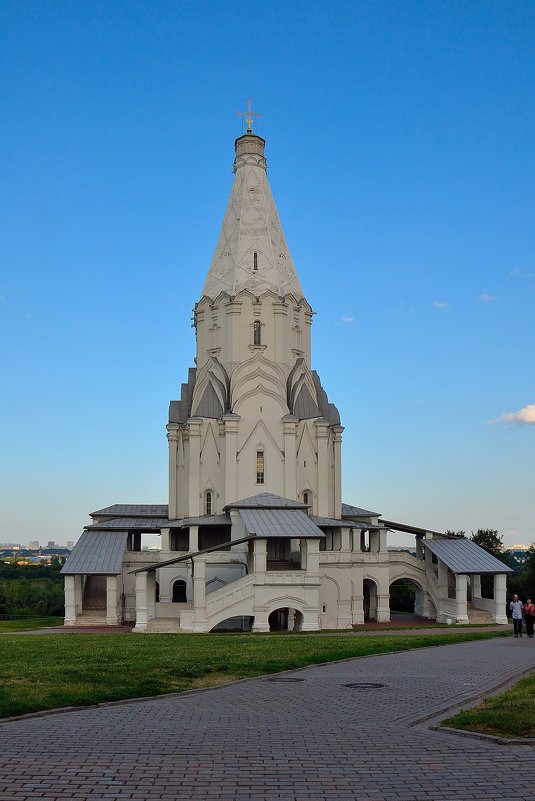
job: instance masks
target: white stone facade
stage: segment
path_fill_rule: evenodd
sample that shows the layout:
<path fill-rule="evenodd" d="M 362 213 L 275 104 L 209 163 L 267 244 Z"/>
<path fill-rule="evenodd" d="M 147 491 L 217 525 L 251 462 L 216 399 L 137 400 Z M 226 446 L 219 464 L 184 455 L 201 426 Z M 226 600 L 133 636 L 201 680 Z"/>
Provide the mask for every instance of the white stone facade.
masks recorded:
<path fill-rule="evenodd" d="M 311 328 L 313 312 L 306 300 L 289 251 L 267 179 L 263 139 L 250 133 L 236 140 L 235 177 L 217 245 L 199 303 L 195 305 L 196 356 L 179 400 L 171 402 L 167 430 L 169 449 L 169 506 L 117 506 L 98 511 L 65 566 L 66 625 L 135 623 L 134 631 L 203 632 L 219 627 L 258 631 L 282 628 L 299 630 L 348 629 L 369 619 L 384 623 L 390 619 L 390 585 L 400 578 L 416 585 L 416 614 L 444 621 L 466 622 L 473 607 L 504 623 L 505 575 L 496 576 L 494 600 L 482 599 L 477 576 L 456 572 L 454 594 L 447 564 L 433 556 L 426 545 L 433 533 L 381 521 L 376 513 L 341 504 L 342 428 L 336 407 L 329 401 L 311 361 Z M 387 551 L 387 532 L 392 526 L 417 534 L 416 555 Z M 161 533 L 161 551 L 155 554 L 141 551 L 141 532 Z"/>

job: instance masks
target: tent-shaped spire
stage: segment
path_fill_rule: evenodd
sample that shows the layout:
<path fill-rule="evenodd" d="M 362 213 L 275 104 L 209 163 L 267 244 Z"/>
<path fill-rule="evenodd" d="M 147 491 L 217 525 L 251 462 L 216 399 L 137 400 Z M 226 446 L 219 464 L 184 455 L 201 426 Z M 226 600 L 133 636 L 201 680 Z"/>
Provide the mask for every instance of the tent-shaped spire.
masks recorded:
<path fill-rule="evenodd" d="M 291 293 L 298 299 L 304 298 L 303 292 L 290 254 L 267 178 L 264 151 L 265 142 L 260 136 L 248 133 L 235 140 L 234 181 L 216 249 L 203 290 L 203 295 L 215 299 L 222 291 L 234 296 L 243 289 L 247 289 L 257 296 L 269 289 L 280 296 Z"/>

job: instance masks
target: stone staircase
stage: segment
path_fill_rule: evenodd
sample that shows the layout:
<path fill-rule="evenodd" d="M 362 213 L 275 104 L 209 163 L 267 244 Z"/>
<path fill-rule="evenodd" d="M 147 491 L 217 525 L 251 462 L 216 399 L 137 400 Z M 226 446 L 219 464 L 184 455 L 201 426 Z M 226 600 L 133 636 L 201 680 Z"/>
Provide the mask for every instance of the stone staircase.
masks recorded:
<path fill-rule="evenodd" d="M 99 613 L 100 612 L 91 611 L 89 612 L 85 611 L 77 615 L 76 622 L 76 626 L 106 626 L 106 614 L 105 610 Z"/>
<path fill-rule="evenodd" d="M 151 618 L 147 624 L 147 633 L 180 633 L 181 631 L 178 619 L 164 618 Z"/>
<path fill-rule="evenodd" d="M 470 624 L 479 625 L 488 624 L 493 624 L 494 622 L 492 615 L 489 610 L 477 609 L 475 608 L 472 602 L 467 602 L 467 613 L 468 619 Z"/>
<path fill-rule="evenodd" d="M 106 614 L 106 576 L 96 575 L 88 575 L 85 584 L 83 595 L 83 612 L 99 612 L 105 616 Z"/>

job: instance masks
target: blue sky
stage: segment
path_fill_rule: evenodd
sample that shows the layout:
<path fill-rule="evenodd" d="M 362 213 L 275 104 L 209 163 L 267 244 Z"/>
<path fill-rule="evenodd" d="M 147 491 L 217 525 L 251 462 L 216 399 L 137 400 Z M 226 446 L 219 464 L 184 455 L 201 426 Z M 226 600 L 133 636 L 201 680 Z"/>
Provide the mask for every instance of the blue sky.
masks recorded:
<path fill-rule="evenodd" d="M 266 138 L 270 182 L 305 293 L 317 313 L 313 328 L 313 364 L 343 417 L 344 500 L 382 512 L 385 517 L 437 529 L 498 528 L 507 544 L 535 541 L 535 370 L 533 348 L 535 296 L 535 5 L 531 2 L 146 2 L 25 2 L 5 0 L 0 4 L 1 127 L 0 254 L 0 541 L 76 540 L 91 511 L 115 502 L 167 502 L 167 401 L 176 397 L 195 353 L 190 313 L 199 296 L 215 245 L 232 180 L 233 140 L 242 132 L 238 112 L 249 95 L 262 116 L 256 130 Z"/>

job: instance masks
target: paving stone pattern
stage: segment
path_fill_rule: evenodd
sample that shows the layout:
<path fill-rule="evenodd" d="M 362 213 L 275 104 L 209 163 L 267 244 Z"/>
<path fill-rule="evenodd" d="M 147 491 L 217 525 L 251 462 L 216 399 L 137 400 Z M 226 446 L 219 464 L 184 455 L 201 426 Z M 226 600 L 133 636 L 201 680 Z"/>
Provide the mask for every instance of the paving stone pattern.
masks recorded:
<path fill-rule="evenodd" d="M 529 670 L 535 670 L 535 641 L 503 638 L 352 660 L 307 668 L 284 676 L 305 679 L 299 682 L 274 682 L 261 678 L 203 692 L 0 723 L 0 801 L 135 799 L 139 801 L 190 799 L 197 801 L 388 801 L 535 801 L 535 748 L 530 745 L 500 745 L 495 742 L 430 730 L 421 718 L 440 713 Z M 380 689 L 351 689 L 341 685 L 358 682 L 384 683 Z"/>

